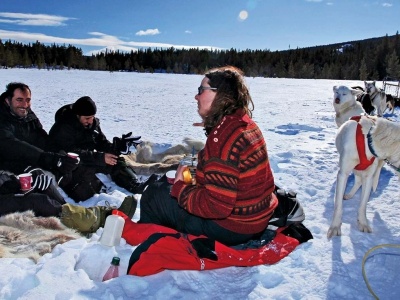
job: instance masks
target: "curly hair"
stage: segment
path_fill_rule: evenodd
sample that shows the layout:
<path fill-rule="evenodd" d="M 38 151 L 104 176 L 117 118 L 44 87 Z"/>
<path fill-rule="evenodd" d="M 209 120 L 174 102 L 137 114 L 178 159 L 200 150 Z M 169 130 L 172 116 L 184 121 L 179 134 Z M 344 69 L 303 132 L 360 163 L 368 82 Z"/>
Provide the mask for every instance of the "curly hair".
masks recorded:
<path fill-rule="evenodd" d="M 254 105 L 247 86 L 244 79 L 244 73 L 240 69 L 233 66 L 227 66 L 210 69 L 205 75 L 209 80 L 208 82 L 211 87 L 217 88 L 216 95 L 208 114 L 204 119 L 204 128 L 207 137 L 213 128 L 218 124 L 224 116 L 234 114 L 239 109 L 243 109 L 246 114 L 252 117 L 252 112 L 254 109 Z"/>

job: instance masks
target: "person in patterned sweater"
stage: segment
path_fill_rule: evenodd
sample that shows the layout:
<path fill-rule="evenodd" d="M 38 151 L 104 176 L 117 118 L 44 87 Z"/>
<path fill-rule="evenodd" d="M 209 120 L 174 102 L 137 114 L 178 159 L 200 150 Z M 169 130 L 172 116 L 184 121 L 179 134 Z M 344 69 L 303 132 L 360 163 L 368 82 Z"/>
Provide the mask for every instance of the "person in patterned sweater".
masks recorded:
<path fill-rule="evenodd" d="M 274 179 L 269 162 L 266 143 L 260 129 L 251 118 L 254 105 L 241 70 L 231 65 L 213 69 L 206 73 L 195 97 L 202 122 L 193 124 L 203 126 L 207 137 L 206 145 L 198 154 L 198 161 L 194 184 L 185 184 L 183 172 L 187 167 L 182 165 L 178 167 L 173 185 L 161 180 L 149 186 L 141 197 L 141 215 L 139 223 L 152 223 L 172 228 L 180 232 L 199 236 L 203 235 L 227 245 L 238 245 L 257 238 L 265 230 L 278 202 L 274 192 Z"/>

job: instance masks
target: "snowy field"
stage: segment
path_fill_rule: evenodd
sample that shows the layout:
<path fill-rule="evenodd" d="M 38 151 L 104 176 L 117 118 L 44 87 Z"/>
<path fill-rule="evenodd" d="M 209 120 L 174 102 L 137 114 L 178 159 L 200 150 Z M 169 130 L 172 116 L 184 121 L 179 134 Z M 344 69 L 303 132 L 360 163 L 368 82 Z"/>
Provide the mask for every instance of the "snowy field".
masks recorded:
<path fill-rule="evenodd" d="M 384 166 L 376 193 L 372 193 L 367 209 L 367 217 L 373 230 L 371 234 L 358 232 L 356 216 L 361 191 L 351 200 L 344 202 L 342 236 L 327 240 L 326 234 L 332 219 L 338 159 L 334 141 L 336 130 L 332 101 L 334 85 L 363 86 L 363 81 L 246 78 L 255 106 L 253 117 L 265 135 L 276 183 L 282 187 L 296 191 L 306 213 L 306 224 L 315 238 L 300 246 L 277 264 L 243 268 L 234 267 L 209 271 L 167 271 L 146 277 L 124 275 L 133 248 L 122 240 L 120 246 L 106 249 L 98 243 L 102 227 L 89 239 L 83 238 L 59 245 L 50 253 L 43 256 L 37 264 L 27 259 L 0 258 L 0 299 L 243 299 L 373 299 L 362 276 L 362 263 L 365 253 L 373 247 L 383 244 L 400 244 L 400 222 L 399 179 L 391 168 Z M 185 136 L 206 141 L 202 129 L 191 124 L 200 120 L 197 114 L 197 104 L 194 98 L 203 76 L 197 75 L 147 74 L 107 72 L 0 69 L 1 92 L 9 81 L 20 81 L 30 85 L 32 92 L 32 106 L 47 131 L 52 126 L 56 109 L 87 94 L 96 101 L 102 128 L 108 138 L 132 131 L 134 135 L 141 135 L 143 140 L 156 142 L 165 147 L 180 143 Z M 398 248 L 385 247 L 374 251 L 364 266 L 370 285 L 380 299 L 397 299 L 400 292 L 400 252 Z M 103 176 L 110 192 L 94 196 L 80 205 L 102 205 L 107 201 L 118 206 L 128 193 Z M 101 283 L 102 276 L 108 267 L 112 257 L 120 256 L 122 277 Z M 394 114 L 384 115 L 398 122 L 400 110 L 396 109 Z M 139 220 L 140 206 L 133 219 Z M 349 184 L 354 181 L 350 175 Z"/>

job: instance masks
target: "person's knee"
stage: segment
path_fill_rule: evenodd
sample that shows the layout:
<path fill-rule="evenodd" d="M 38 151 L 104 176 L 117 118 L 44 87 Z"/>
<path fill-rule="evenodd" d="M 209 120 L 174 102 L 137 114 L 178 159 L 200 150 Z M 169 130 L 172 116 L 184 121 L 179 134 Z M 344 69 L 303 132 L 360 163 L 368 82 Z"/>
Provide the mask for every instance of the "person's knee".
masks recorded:
<path fill-rule="evenodd" d="M 59 216 L 61 212 L 61 204 L 56 201 L 51 199 L 46 195 L 44 194 L 35 193 L 28 196 L 31 199 L 25 199 L 30 202 L 31 202 L 31 209 L 34 211 L 35 215 L 44 217 L 53 216 Z"/>

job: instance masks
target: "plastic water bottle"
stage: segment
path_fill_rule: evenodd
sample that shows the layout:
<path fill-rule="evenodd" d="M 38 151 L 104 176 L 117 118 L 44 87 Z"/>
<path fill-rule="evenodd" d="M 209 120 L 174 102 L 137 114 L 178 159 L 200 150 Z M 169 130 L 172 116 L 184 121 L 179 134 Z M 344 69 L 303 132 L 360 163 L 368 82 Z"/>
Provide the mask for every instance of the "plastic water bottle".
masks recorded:
<path fill-rule="evenodd" d="M 118 257 L 113 257 L 111 264 L 107 271 L 103 277 L 102 281 L 106 281 L 110 279 L 115 278 L 119 276 L 119 270 L 120 258 Z"/>
<path fill-rule="evenodd" d="M 109 215 L 106 219 L 106 220 L 103 232 L 100 238 L 100 242 L 102 245 L 109 246 L 109 247 L 116 246 L 120 244 L 121 237 L 125 222 L 124 218 L 117 214 L 120 212 L 117 210 L 113 210 L 111 215 Z"/>

